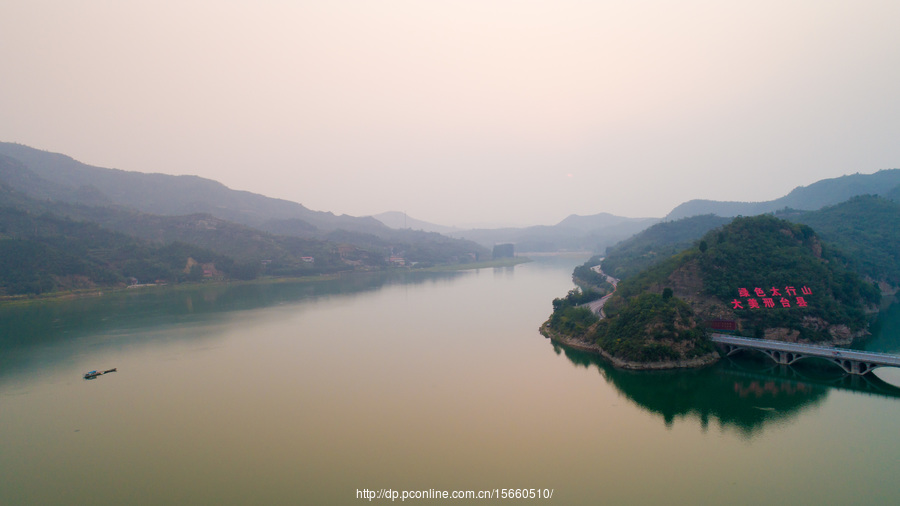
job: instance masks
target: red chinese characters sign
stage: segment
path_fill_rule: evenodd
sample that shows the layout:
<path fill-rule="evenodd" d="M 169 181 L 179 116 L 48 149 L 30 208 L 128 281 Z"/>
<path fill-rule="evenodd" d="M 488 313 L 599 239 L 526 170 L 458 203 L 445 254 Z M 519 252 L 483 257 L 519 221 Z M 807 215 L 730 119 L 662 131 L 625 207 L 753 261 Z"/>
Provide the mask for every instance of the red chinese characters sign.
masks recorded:
<path fill-rule="evenodd" d="M 733 309 L 755 309 L 780 307 L 784 308 L 799 307 L 807 307 L 808 303 L 804 297 L 812 294 L 812 290 L 805 285 L 800 288 L 800 295 L 797 294 L 797 289 L 793 286 L 786 286 L 782 289 L 774 286 L 767 290 L 760 287 L 756 287 L 751 290 L 743 287 L 738 289 L 738 297 L 732 301 Z"/>

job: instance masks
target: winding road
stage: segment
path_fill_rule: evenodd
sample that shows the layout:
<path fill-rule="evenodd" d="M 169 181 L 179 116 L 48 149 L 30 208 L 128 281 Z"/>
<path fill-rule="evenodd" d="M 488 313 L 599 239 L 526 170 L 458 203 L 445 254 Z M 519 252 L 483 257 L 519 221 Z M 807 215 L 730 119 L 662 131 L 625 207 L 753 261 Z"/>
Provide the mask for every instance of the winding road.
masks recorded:
<path fill-rule="evenodd" d="M 591 311 L 597 314 L 602 318 L 606 317 L 603 311 L 603 307 L 607 301 L 614 293 L 619 280 L 608 275 L 607 275 L 601 270 L 600 265 L 598 265 L 591 268 L 594 272 L 606 276 L 607 281 L 612 285 L 614 289 L 612 293 L 608 294 L 597 300 L 586 303 L 584 306 L 589 307 Z"/>

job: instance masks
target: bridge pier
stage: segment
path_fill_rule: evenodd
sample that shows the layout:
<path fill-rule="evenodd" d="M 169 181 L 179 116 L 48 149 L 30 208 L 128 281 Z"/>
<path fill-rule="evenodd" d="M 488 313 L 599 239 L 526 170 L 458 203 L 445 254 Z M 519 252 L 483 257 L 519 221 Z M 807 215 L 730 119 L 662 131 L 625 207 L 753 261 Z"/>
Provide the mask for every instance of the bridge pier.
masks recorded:
<path fill-rule="evenodd" d="M 792 352 L 788 352 L 777 350 L 770 350 L 758 349 L 763 353 L 767 355 L 778 364 L 785 365 L 790 365 L 799 360 L 807 357 L 803 354 Z M 741 348 L 737 347 L 735 348 L 739 349 Z"/>
<path fill-rule="evenodd" d="M 827 360 L 842 368 L 846 373 L 857 376 L 867 375 L 878 367 L 900 367 L 900 356 L 888 354 L 800 344 L 714 334 L 712 340 L 724 348 L 727 356 L 732 355 L 742 350 L 754 350 L 763 353 L 776 363 L 782 365 L 791 365 L 799 360 L 807 358 L 818 358 Z"/>
<path fill-rule="evenodd" d="M 854 361 L 852 364 L 852 374 L 864 375 L 871 371 L 874 368 L 872 364 L 866 362 L 858 361 L 860 362 Z"/>
<path fill-rule="evenodd" d="M 856 375 L 865 375 L 872 371 L 878 364 L 869 363 L 869 362 L 856 360 L 837 358 L 833 358 L 828 360 L 830 361 L 843 369 L 846 373 Z"/>
<path fill-rule="evenodd" d="M 790 363 L 786 359 L 785 354 L 780 351 L 768 350 L 763 351 L 777 363 L 783 365 L 787 365 Z"/>

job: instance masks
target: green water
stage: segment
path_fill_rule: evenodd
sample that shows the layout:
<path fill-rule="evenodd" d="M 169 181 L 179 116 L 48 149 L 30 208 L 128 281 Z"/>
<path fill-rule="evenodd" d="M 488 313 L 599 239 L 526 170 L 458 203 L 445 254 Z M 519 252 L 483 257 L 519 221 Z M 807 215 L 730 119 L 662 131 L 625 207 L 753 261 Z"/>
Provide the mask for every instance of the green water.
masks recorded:
<path fill-rule="evenodd" d="M 546 259 L 509 268 L 413 276 L 367 275 L 317 283 L 202 287 L 193 289 L 137 290 L 85 299 L 0 308 L 0 504 L 350 504 L 370 501 L 357 498 L 357 490 L 443 490 L 548 489 L 553 498 L 500 502 L 576 504 L 894 504 L 900 493 L 897 466 L 900 456 L 899 370 L 878 370 L 884 380 L 850 381 L 828 370 L 779 368 L 753 359 L 730 360 L 700 371 L 633 372 L 613 370 L 589 355 L 556 348 L 536 331 L 551 311 L 550 301 L 571 288 L 570 271 L 583 259 Z M 868 346 L 883 351 L 900 351 L 900 309 L 885 314 Z M 119 370 L 86 382 L 82 372 L 113 367 Z M 414 504 L 498 502 L 448 500 L 414 500 Z"/>

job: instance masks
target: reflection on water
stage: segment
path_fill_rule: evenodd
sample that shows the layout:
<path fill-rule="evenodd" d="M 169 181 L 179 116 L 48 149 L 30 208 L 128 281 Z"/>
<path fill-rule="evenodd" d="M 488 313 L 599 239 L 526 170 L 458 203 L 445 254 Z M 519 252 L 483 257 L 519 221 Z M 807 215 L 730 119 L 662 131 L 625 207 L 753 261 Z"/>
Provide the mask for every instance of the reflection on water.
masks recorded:
<path fill-rule="evenodd" d="M 118 335 L 150 327 L 197 324 L 213 321 L 228 313 L 285 304 L 304 299 L 326 299 L 334 296 L 355 297 L 396 284 L 442 283 L 472 272 L 449 272 L 427 273 L 389 272 L 383 273 L 354 274 L 331 279 L 297 282 L 198 285 L 175 287 L 149 287 L 106 293 L 102 295 L 73 299 L 50 300 L 0 306 L 0 378 L 31 368 L 32 351 L 85 336 L 101 334 Z"/>
<path fill-rule="evenodd" d="M 627 398 L 644 409 L 661 416 L 666 426 L 670 428 L 676 418 L 695 417 L 706 430 L 711 417 L 722 427 L 735 429 L 748 438 L 761 433 L 766 426 L 783 423 L 805 410 L 821 403 L 832 388 L 836 388 L 900 399 L 900 389 L 873 376 L 862 377 L 844 374 L 840 371 L 778 365 L 762 360 L 743 358 L 725 358 L 712 367 L 691 370 L 635 371 L 616 369 L 596 355 L 554 345 L 555 351 L 563 353 L 574 364 L 587 368 L 596 367 L 601 376 Z"/>
<path fill-rule="evenodd" d="M 0 504 L 345 504 L 354 502 L 356 489 L 493 489 L 498 487 L 553 488 L 558 504 L 659 504 L 672 502 L 714 504 L 819 503 L 890 504 L 898 494 L 893 477 L 900 441 L 895 437 L 900 403 L 875 382 L 846 380 L 821 370 L 781 370 L 764 361 L 728 361 L 701 371 L 619 372 L 587 354 L 553 348 L 536 330 L 551 310 L 551 300 L 571 289 L 571 269 L 582 261 L 548 259 L 511 268 L 404 276 L 367 275 L 314 283 L 197 286 L 123 292 L 96 298 L 0 307 L 0 469 L 4 469 Z M 85 370 L 115 368 L 119 372 L 90 381 L 80 379 Z"/>
<path fill-rule="evenodd" d="M 896 302 L 879 314 L 877 319 L 871 327 L 872 336 L 860 342 L 858 347 L 864 350 L 900 354 L 900 302 Z"/>
<path fill-rule="evenodd" d="M 731 361 L 725 361 L 712 367 L 688 370 L 638 371 L 616 369 L 595 355 L 573 350 L 562 349 L 571 362 L 586 367 L 596 366 L 602 377 L 618 389 L 620 393 L 641 407 L 662 417 L 666 426 L 671 427 L 676 418 L 696 417 L 705 429 L 712 417 L 723 427 L 736 429 L 748 437 L 760 432 L 767 424 L 776 423 L 791 417 L 804 408 L 817 404 L 827 396 L 827 388 L 823 386 L 793 381 L 775 374 L 758 373 L 755 377 L 742 374 Z"/>

